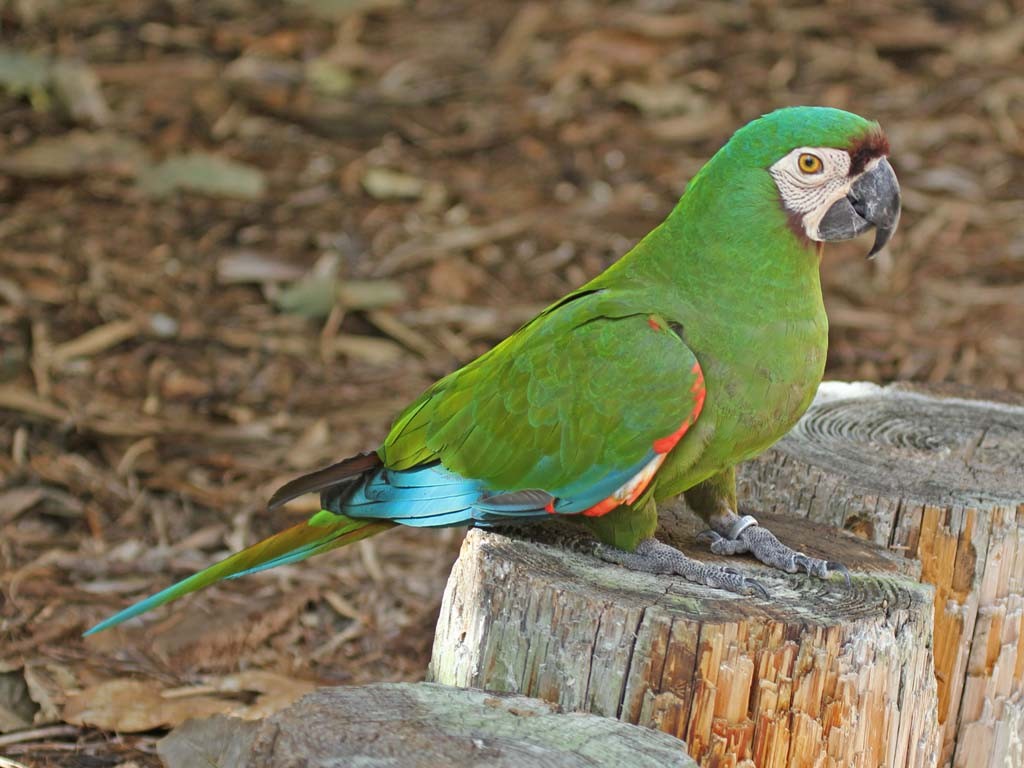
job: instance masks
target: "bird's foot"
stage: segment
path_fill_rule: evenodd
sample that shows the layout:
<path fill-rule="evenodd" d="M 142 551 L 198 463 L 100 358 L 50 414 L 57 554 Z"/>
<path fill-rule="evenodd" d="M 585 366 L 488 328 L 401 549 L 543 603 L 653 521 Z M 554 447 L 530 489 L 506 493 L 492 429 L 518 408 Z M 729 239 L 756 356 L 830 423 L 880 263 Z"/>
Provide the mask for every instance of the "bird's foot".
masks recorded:
<path fill-rule="evenodd" d="M 698 535 L 698 539 L 709 543 L 711 552 L 720 555 L 750 554 L 763 563 L 789 573 L 804 572 L 826 580 L 833 573 L 841 573 L 849 587 L 850 578 L 848 569 L 839 562 L 814 558 L 785 545 L 769 530 L 759 525 L 756 519 L 749 515 L 741 516 L 732 515 L 725 533 L 709 529 Z"/>
<path fill-rule="evenodd" d="M 629 569 L 655 574 L 676 574 L 692 582 L 745 595 L 756 594 L 767 599 L 769 594 L 766 588 L 757 580 L 744 576 L 734 568 L 701 562 L 688 557 L 677 549 L 651 538 L 642 541 L 632 553 L 602 544 L 597 547 L 596 554 L 601 559 L 621 565 Z"/>

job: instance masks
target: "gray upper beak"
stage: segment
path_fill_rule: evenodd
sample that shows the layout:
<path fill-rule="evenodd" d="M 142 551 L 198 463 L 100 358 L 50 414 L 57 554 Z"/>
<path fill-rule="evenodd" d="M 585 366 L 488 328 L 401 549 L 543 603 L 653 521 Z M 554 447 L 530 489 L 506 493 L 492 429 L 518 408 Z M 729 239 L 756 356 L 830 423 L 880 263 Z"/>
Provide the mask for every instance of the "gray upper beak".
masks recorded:
<path fill-rule="evenodd" d="M 822 219 L 818 229 L 819 239 L 823 241 L 846 240 L 860 235 L 872 226 L 876 228 L 875 241 L 868 255 L 873 256 L 883 248 L 897 228 L 900 216 L 901 204 L 899 185 L 895 173 L 884 156 L 872 170 L 863 174 L 853 183 L 847 196 L 833 204 Z"/>

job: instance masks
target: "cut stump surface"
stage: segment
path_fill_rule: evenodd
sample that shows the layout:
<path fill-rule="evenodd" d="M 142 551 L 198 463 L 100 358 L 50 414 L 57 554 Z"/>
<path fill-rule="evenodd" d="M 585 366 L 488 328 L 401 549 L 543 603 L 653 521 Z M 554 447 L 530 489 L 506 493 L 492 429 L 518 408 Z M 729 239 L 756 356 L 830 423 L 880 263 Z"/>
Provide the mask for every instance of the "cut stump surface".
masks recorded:
<path fill-rule="evenodd" d="M 700 766 L 736 766 L 820 768 L 934 765 L 937 755 L 936 691 L 931 653 L 931 589 L 919 583 L 906 562 L 845 533 L 800 520 L 764 518 L 783 539 L 817 556 L 846 562 L 853 572 L 852 585 L 778 573 L 742 557 L 728 562 L 767 585 L 771 601 L 704 588 L 677 578 L 636 573 L 561 546 L 475 530 L 467 537 L 445 593 L 431 662 L 431 678 L 443 683 L 521 693 L 554 702 L 567 711 L 585 711 L 663 730 L 685 740 Z M 699 523 L 692 515 L 668 516 L 677 528 L 660 535 L 698 558 L 719 559 L 691 545 Z"/>

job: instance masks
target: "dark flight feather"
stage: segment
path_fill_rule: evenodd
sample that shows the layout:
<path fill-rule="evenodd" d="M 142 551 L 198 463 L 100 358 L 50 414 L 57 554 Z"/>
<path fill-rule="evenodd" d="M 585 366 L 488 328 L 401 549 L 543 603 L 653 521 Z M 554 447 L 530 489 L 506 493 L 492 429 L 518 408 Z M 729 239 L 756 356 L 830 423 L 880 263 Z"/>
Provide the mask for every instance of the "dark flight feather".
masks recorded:
<path fill-rule="evenodd" d="M 357 479 L 369 471 L 381 467 L 382 463 L 376 452 L 366 452 L 297 478 L 285 484 L 274 493 L 267 505 L 268 511 L 272 511 L 292 500 L 308 493 L 314 493 L 339 484 Z"/>

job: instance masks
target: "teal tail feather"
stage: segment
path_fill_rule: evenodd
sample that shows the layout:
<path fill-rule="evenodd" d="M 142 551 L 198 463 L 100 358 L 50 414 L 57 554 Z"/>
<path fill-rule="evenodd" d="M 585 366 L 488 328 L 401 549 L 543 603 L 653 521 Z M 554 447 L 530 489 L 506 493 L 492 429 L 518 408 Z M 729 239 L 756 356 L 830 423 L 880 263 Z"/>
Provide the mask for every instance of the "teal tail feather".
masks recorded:
<path fill-rule="evenodd" d="M 236 578 L 287 563 L 298 562 L 312 556 L 374 535 L 396 525 L 389 520 L 355 519 L 323 510 L 306 521 L 265 539 L 123 610 L 86 631 L 83 636 L 89 636 L 110 628 L 152 609 L 222 580 Z"/>

